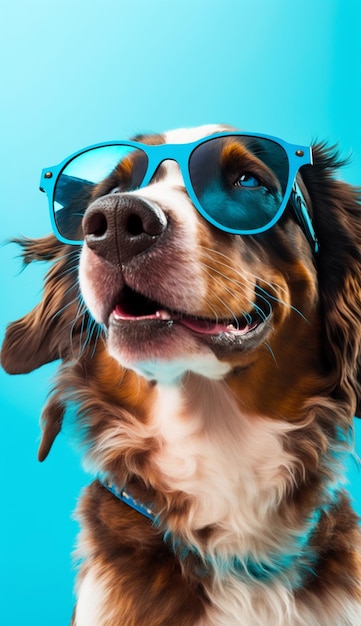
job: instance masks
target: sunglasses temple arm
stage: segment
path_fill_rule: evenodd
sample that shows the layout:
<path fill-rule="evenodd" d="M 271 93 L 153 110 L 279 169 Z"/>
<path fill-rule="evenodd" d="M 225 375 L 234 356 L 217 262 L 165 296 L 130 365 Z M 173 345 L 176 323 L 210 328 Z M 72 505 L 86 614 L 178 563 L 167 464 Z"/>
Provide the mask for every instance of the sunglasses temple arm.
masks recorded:
<path fill-rule="evenodd" d="M 296 217 L 300 224 L 315 254 L 319 253 L 319 245 L 317 237 L 315 232 L 313 226 L 306 204 L 304 197 L 300 188 L 295 180 L 291 193 L 290 200 L 294 210 Z"/>

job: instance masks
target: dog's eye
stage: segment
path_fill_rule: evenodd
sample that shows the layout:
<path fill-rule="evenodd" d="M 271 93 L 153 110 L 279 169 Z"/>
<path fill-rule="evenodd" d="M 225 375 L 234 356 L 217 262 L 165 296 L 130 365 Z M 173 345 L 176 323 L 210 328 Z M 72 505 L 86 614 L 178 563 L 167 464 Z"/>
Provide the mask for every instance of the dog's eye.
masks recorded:
<path fill-rule="evenodd" d="M 234 186 L 238 187 L 257 188 L 261 186 L 261 184 L 260 180 L 251 174 L 246 172 L 247 173 L 244 173 L 235 181 Z"/>

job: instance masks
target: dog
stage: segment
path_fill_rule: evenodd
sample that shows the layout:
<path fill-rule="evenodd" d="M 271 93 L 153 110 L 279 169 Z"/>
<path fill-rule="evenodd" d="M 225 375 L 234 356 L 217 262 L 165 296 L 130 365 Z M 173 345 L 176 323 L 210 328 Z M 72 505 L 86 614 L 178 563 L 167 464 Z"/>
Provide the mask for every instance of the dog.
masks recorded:
<path fill-rule="evenodd" d="M 352 626 L 361 625 L 361 543 L 358 519 L 345 488 L 345 463 L 353 447 L 353 417 L 360 412 L 361 316 L 361 211 L 359 190 L 337 178 L 338 169 L 344 164 L 336 148 L 319 143 L 310 148 L 288 144 L 268 136 L 240 132 L 226 126 L 213 125 L 152 135 L 139 135 L 129 142 L 112 142 L 89 147 L 59 165 L 42 172 L 41 188 L 48 193 L 55 234 L 37 240 L 20 239 L 24 263 L 47 260 L 51 264 L 45 280 L 42 300 L 29 314 L 8 326 L 2 350 L 2 365 L 10 374 L 25 373 L 57 359 L 61 361 L 52 392 L 43 413 L 39 460 L 44 460 L 62 426 L 81 451 L 84 467 L 95 479 L 83 492 L 76 512 L 82 528 L 78 544 L 77 602 L 72 620 L 73 626 Z"/>

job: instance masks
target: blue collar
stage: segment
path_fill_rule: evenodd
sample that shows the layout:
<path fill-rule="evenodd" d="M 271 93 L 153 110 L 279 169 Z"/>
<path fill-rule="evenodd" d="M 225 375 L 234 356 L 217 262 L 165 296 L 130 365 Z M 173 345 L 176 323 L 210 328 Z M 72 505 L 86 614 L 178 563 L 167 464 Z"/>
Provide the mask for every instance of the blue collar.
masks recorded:
<path fill-rule="evenodd" d="M 318 558 L 310 546 L 310 540 L 316 530 L 322 514 L 326 513 L 339 498 L 339 487 L 330 488 L 328 503 L 313 512 L 309 519 L 309 528 L 296 542 L 294 554 L 280 554 L 266 563 L 258 562 L 248 557 L 241 559 L 237 557 L 232 557 L 224 562 L 205 557 L 204 565 L 212 567 L 224 575 L 231 572 L 245 582 L 252 580 L 256 583 L 270 582 L 276 578 L 281 578 L 293 591 L 302 587 L 306 578 L 315 574 L 315 569 Z M 134 499 L 125 488 L 119 490 L 112 483 L 98 479 L 102 485 L 117 498 L 145 517 L 156 523 L 157 517 L 151 508 Z M 171 548 L 173 553 L 184 559 L 188 554 L 199 555 L 195 547 L 181 546 L 169 531 L 165 531 L 163 539 Z"/>
<path fill-rule="evenodd" d="M 112 483 L 104 481 L 100 481 L 103 486 L 116 497 L 123 502 L 144 516 L 154 521 L 155 516 L 150 508 L 137 501 L 123 488 L 119 491 Z"/>

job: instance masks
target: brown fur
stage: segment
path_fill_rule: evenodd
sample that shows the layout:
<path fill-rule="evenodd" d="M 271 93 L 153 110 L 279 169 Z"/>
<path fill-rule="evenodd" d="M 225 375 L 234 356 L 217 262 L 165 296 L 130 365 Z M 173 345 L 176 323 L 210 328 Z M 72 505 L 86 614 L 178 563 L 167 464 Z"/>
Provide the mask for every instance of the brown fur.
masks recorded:
<path fill-rule="evenodd" d="M 239 406 L 249 414 L 273 420 L 285 420 L 298 427 L 287 440 L 286 450 L 300 459 L 295 471 L 295 487 L 280 504 L 280 521 L 294 528 L 318 505 L 323 485 L 333 477 L 328 452 L 337 439 L 337 429 L 347 433 L 361 400 L 361 225 L 360 191 L 334 178 L 335 171 L 342 163 L 334 150 L 318 144 L 314 149 L 314 166 L 304 166 L 301 172 L 320 245 L 320 252 L 314 264 L 308 246 L 294 221 L 286 215 L 273 231 L 233 244 L 229 235 L 217 232 L 217 251 L 247 259 L 247 267 L 263 268 L 264 285 L 278 284 L 273 296 L 281 297 L 282 285 L 292 275 L 291 306 L 307 312 L 307 321 L 294 313 L 285 316 L 284 308 L 274 305 L 274 329 L 269 348 L 258 360 L 235 353 L 226 356 L 233 366 L 226 380 Z M 59 358 L 62 362 L 53 393 L 42 415 L 43 438 L 39 451 L 40 460 L 45 459 L 62 424 L 66 403 L 74 399 L 80 408 L 76 417 L 76 429 L 80 432 L 89 457 L 97 464 L 99 460 L 99 442 L 105 433 L 118 433 L 116 445 L 102 452 L 101 468 L 122 483 L 131 484 L 134 497 L 153 503 L 155 510 L 162 511 L 162 524 L 182 537 L 182 521 L 189 509 L 188 497 L 180 492 L 168 493 L 150 458 L 160 444 L 147 427 L 156 388 L 154 384 L 121 367 L 108 353 L 104 340 L 97 337 L 90 315 L 81 303 L 76 277 L 79 248 L 63 245 L 52 236 L 36 241 L 20 240 L 25 264 L 38 260 L 49 260 L 52 265 L 45 279 L 43 298 L 32 312 L 9 326 L 2 349 L 2 365 L 10 373 L 25 373 Z M 214 582 L 212 574 L 194 553 L 183 559 L 161 539 L 164 532 L 145 523 L 140 516 L 108 493 L 100 483 L 95 482 L 85 492 L 79 510 L 90 557 L 105 584 L 113 590 L 112 600 L 126 626 L 163 626 L 172 623 L 178 626 L 197 624 L 206 613 Z M 312 541 L 320 556 L 314 573 L 296 594 L 306 604 L 311 605 L 341 591 L 361 603 L 361 564 L 358 522 L 345 495 L 339 503 L 323 515 Z M 218 255 L 202 252 L 210 293 L 223 294 L 224 284 L 230 286 L 240 278 L 232 264 L 225 268 Z M 207 384 L 190 375 L 185 383 L 190 408 L 196 408 L 199 388 L 204 383 L 206 392 L 199 394 L 203 401 L 216 402 Z M 203 250 L 211 251 L 215 237 L 208 225 L 200 226 Z M 195 533 L 198 545 L 206 550 L 213 528 L 206 526 Z M 226 307 L 237 308 L 237 298 L 230 294 Z M 104 618 L 101 626 L 114 626 L 113 618 Z M 88 571 L 87 562 L 83 567 L 80 581 Z M 209 309 L 199 313 L 209 317 Z M 220 273 L 226 281 L 220 286 Z"/>

